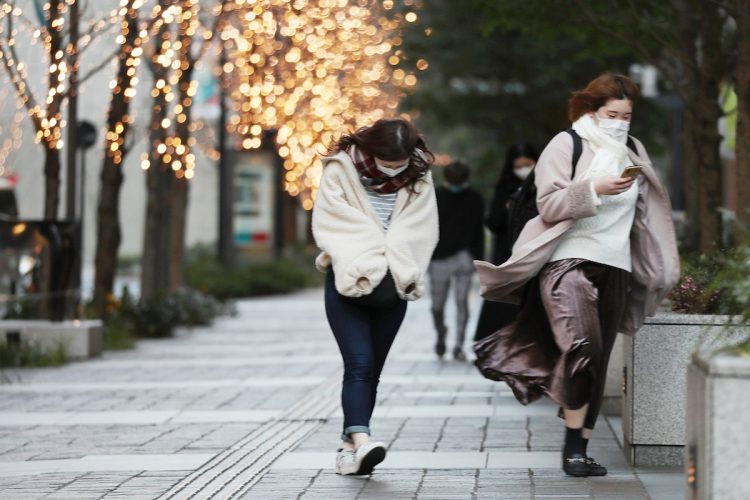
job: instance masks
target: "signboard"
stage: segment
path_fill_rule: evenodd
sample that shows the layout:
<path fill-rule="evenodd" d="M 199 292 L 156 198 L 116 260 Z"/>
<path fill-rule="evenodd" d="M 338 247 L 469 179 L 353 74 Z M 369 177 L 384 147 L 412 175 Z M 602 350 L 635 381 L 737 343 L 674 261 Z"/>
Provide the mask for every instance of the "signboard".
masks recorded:
<path fill-rule="evenodd" d="M 274 158 L 272 152 L 255 150 L 236 154 L 234 174 L 233 240 L 236 248 L 249 254 L 262 254 L 270 252 L 272 248 L 274 196 L 273 179 Z"/>

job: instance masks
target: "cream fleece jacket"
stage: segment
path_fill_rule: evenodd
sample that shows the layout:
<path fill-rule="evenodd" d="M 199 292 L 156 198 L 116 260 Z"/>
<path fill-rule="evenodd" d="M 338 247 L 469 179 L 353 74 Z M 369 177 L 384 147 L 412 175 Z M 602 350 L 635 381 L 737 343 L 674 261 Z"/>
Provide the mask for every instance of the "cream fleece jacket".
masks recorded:
<path fill-rule="evenodd" d="M 394 279 L 398 293 L 404 300 L 416 300 L 423 294 L 425 274 L 438 239 L 438 214 L 432 178 L 429 172 L 416 184 L 416 194 L 406 188 L 399 190 L 388 230 L 384 229 L 370 202 L 352 161 L 346 153 L 340 152 L 334 156 L 323 159 L 324 169 L 312 216 L 312 233 L 321 252 L 316 261 L 316 267 L 323 272 L 332 264 L 335 275 L 336 290 L 344 296 L 356 297 L 368 294 L 377 286 L 389 269 Z"/>

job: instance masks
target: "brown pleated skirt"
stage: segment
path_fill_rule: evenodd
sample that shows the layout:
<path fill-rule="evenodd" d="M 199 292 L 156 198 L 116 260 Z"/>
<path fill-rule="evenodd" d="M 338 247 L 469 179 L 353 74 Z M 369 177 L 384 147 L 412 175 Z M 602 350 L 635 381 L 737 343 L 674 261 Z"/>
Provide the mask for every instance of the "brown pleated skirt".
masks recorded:
<path fill-rule="evenodd" d="M 486 377 L 507 382 L 519 401 L 525 405 L 544 394 L 565 409 L 577 409 L 588 403 L 589 409 L 585 424 L 586 428 L 593 428 L 601 405 L 610 353 L 616 337 L 617 329 L 625 309 L 629 279 L 628 271 L 580 259 L 567 259 L 547 264 L 527 288 L 523 307 L 516 321 L 476 344 L 477 366 Z"/>

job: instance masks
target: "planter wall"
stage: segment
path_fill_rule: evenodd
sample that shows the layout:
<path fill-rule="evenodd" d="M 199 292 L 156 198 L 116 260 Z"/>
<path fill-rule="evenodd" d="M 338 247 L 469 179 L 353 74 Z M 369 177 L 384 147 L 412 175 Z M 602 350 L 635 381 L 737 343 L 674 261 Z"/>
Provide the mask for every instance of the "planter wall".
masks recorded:
<path fill-rule="evenodd" d="M 626 375 L 626 380 L 622 415 L 626 455 L 633 466 L 677 466 L 683 464 L 683 450 L 685 443 L 686 388 L 687 370 L 692 354 L 703 335 L 717 335 L 727 320 L 726 316 L 667 314 L 662 314 L 648 320 L 634 337 L 625 337 L 623 344 L 623 365 Z"/>
<path fill-rule="evenodd" d="M 750 422 L 750 358 L 718 356 L 708 359 L 695 355 L 688 371 L 687 418 L 686 477 L 695 479 L 688 485 L 686 498 L 693 500 L 744 500 L 750 498 L 750 478 L 748 462 L 750 455 L 750 433 L 748 429 Z"/>
<path fill-rule="evenodd" d="M 54 322 L 42 320 L 1 320 L 0 325 L 0 343 L 17 341 L 33 343 L 45 350 L 55 350 L 59 345 L 64 345 L 69 359 L 83 359 L 100 355 L 103 349 L 103 328 L 101 320 L 74 321 Z"/>

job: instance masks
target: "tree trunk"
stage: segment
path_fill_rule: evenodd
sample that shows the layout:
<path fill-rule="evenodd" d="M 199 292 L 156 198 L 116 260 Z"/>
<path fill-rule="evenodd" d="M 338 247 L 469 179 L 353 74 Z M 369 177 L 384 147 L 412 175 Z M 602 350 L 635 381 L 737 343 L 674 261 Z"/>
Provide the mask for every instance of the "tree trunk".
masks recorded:
<path fill-rule="evenodd" d="M 45 181 L 45 200 L 44 217 L 47 219 L 57 219 L 60 196 L 60 173 L 61 167 L 60 150 L 55 147 L 52 143 L 45 142 L 45 161 L 44 165 Z"/>
<path fill-rule="evenodd" d="M 163 89 L 154 97 L 153 102 L 149 141 L 150 153 L 150 166 L 147 172 L 147 202 L 143 244 L 141 286 L 141 299 L 150 299 L 168 289 L 169 283 L 168 277 L 169 263 L 170 184 L 173 177 L 170 166 L 164 163 L 164 154 L 158 151 L 158 146 L 166 144 L 167 131 L 161 126 L 168 113 L 168 103 Z M 157 55 L 162 49 L 162 42 L 169 33 L 167 24 L 163 24 L 154 40 L 154 51 Z M 162 80 L 167 81 L 168 70 L 161 65 L 152 62 L 150 66 L 153 74 L 154 81 Z M 161 4 L 166 4 L 165 0 Z"/>
<path fill-rule="evenodd" d="M 172 183 L 173 186 L 170 194 L 171 202 L 170 211 L 172 215 L 170 229 L 170 251 L 169 272 L 169 290 L 175 290 L 181 287 L 184 281 L 185 253 L 185 235 L 189 186 L 189 181 L 183 177 L 181 178 L 175 178 Z"/>
<path fill-rule="evenodd" d="M 696 36 L 698 29 L 698 20 L 692 0 L 674 0 L 672 4 L 677 27 L 677 57 L 680 62 L 680 70 L 669 76 L 675 86 L 679 88 L 685 110 L 684 116 L 682 142 L 681 173 L 684 207 L 688 222 L 687 245 L 692 249 L 697 248 L 698 242 L 700 212 L 699 197 L 700 177 L 701 173 L 697 156 L 694 149 L 694 141 L 697 117 L 694 107 L 697 97 L 699 74 L 697 69 Z"/>
<path fill-rule="evenodd" d="M 741 224 L 741 229 L 738 233 L 738 238 L 750 238 L 750 0 L 737 0 L 734 17 L 737 25 L 737 36 L 736 89 L 738 104 L 738 115 L 736 141 L 736 172 L 735 187 L 737 191 L 737 217 Z"/>
<path fill-rule="evenodd" d="M 720 151 L 721 136 L 718 130 L 718 122 L 722 114 L 720 102 L 720 85 L 724 70 L 721 43 L 722 24 L 718 4 L 711 2 L 700 2 L 701 8 L 700 28 L 701 40 L 701 52 L 699 91 L 695 105 L 695 134 L 693 142 L 700 169 L 698 197 L 699 207 L 698 229 L 699 235 L 699 250 L 703 253 L 714 251 L 722 246 L 722 218 L 718 208 L 723 206 L 723 198 Z"/>
<path fill-rule="evenodd" d="M 181 67 L 177 87 L 177 101 L 182 107 L 182 116 L 178 115 L 175 121 L 175 137 L 184 148 L 182 154 L 177 154 L 183 170 L 176 172 L 177 177 L 173 181 L 173 189 L 171 195 L 171 213 L 170 238 L 171 256 L 169 274 L 169 283 L 171 291 L 183 286 L 186 225 L 189 189 L 189 180 L 185 175 L 191 162 L 187 159 L 190 154 L 191 99 L 189 92 L 194 65 L 191 55 L 192 40 L 185 26 L 179 30 L 179 34 Z M 187 10 L 191 7 L 188 2 L 183 2 L 183 8 Z"/>
<path fill-rule="evenodd" d="M 121 241 L 119 206 L 121 185 L 123 181 L 122 162 L 128 152 L 125 139 L 130 128 L 129 110 L 130 98 L 125 94 L 125 90 L 131 87 L 134 74 L 127 74 L 133 60 L 131 54 L 138 40 L 138 11 L 132 7 L 136 0 L 128 0 L 127 11 L 124 21 L 127 28 L 122 30 L 126 40 L 121 46 L 118 62 L 116 81 L 107 118 L 107 134 L 116 134 L 107 138 L 105 145 L 104 159 L 101 172 L 101 185 L 98 206 L 97 239 L 95 266 L 94 308 L 99 318 L 106 318 L 108 298 L 112 296 L 117 265 L 119 245 Z"/>

